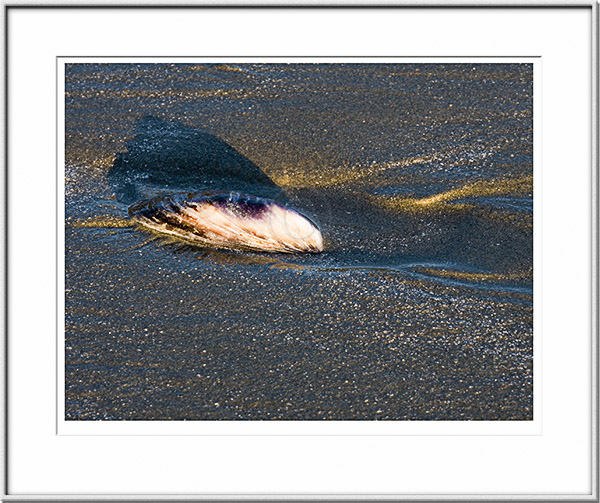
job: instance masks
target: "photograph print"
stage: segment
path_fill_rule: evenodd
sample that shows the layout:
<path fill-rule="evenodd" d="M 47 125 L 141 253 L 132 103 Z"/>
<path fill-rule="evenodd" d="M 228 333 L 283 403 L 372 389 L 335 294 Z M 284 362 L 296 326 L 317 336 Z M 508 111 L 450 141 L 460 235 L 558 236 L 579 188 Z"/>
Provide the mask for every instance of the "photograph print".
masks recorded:
<path fill-rule="evenodd" d="M 533 67 L 532 63 L 359 62 L 177 62 L 113 63 L 70 60 L 64 64 L 64 160 L 64 316 L 64 419 L 68 421 L 360 420 L 366 421 L 533 421 Z"/>

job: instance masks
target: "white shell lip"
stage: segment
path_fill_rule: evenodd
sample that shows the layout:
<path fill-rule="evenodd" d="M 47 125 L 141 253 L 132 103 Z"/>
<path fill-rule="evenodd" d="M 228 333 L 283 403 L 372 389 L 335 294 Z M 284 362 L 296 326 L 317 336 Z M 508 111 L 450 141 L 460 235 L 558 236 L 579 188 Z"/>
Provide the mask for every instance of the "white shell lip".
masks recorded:
<path fill-rule="evenodd" d="M 154 231 L 178 237 L 202 246 L 220 248 L 289 253 L 319 253 L 324 250 L 322 233 L 313 221 L 296 210 L 271 200 L 235 192 L 205 192 L 201 193 L 177 194 L 164 197 L 159 197 L 132 205 L 129 209 L 129 215 L 141 225 Z"/>

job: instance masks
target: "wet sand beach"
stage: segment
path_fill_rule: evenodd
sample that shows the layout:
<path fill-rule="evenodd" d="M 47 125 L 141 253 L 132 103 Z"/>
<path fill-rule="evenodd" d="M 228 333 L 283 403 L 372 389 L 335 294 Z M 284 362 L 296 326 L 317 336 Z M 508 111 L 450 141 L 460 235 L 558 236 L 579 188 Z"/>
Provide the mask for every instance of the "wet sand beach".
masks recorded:
<path fill-rule="evenodd" d="M 533 416 L 533 70 L 529 64 L 250 64 L 84 64 L 66 66 L 65 101 L 65 418 L 72 420 L 531 420 Z M 218 249 L 198 246 L 142 228 L 129 218 L 130 205 L 150 198 L 204 190 L 241 192 L 267 198 L 302 212 L 321 228 L 325 251 L 317 254 L 292 254 Z"/>

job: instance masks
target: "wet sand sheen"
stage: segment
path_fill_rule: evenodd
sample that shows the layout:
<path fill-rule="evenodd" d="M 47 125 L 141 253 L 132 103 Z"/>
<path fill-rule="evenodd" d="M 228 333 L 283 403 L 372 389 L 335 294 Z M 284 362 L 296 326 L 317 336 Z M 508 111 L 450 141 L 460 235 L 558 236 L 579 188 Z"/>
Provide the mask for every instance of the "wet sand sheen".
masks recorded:
<path fill-rule="evenodd" d="M 162 65 L 85 65 L 67 68 L 66 111 L 66 418 L 71 419 L 238 419 L 526 420 L 533 418 L 532 68 L 526 64 L 425 65 Z M 265 198 L 315 217 L 324 238 L 324 253 L 294 255 L 208 248 L 132 226 L 127 209 L 138 202 L 184 192 L 235 191 Z"/>

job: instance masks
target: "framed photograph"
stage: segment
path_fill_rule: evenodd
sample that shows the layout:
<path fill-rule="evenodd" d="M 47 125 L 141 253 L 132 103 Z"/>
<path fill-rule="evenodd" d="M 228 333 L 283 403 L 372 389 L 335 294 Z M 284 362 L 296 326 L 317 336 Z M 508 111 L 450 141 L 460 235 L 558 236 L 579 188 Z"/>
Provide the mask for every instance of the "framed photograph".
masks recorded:
<path fill-rule="evenodd" d="M 597 270 L 597 4 L 397 4 L 199 5 L 5 5 L 5 248 L 4 499 L 9 500 L 388 500 L 483 501 L 512 499 L 598 501 Z"/>

